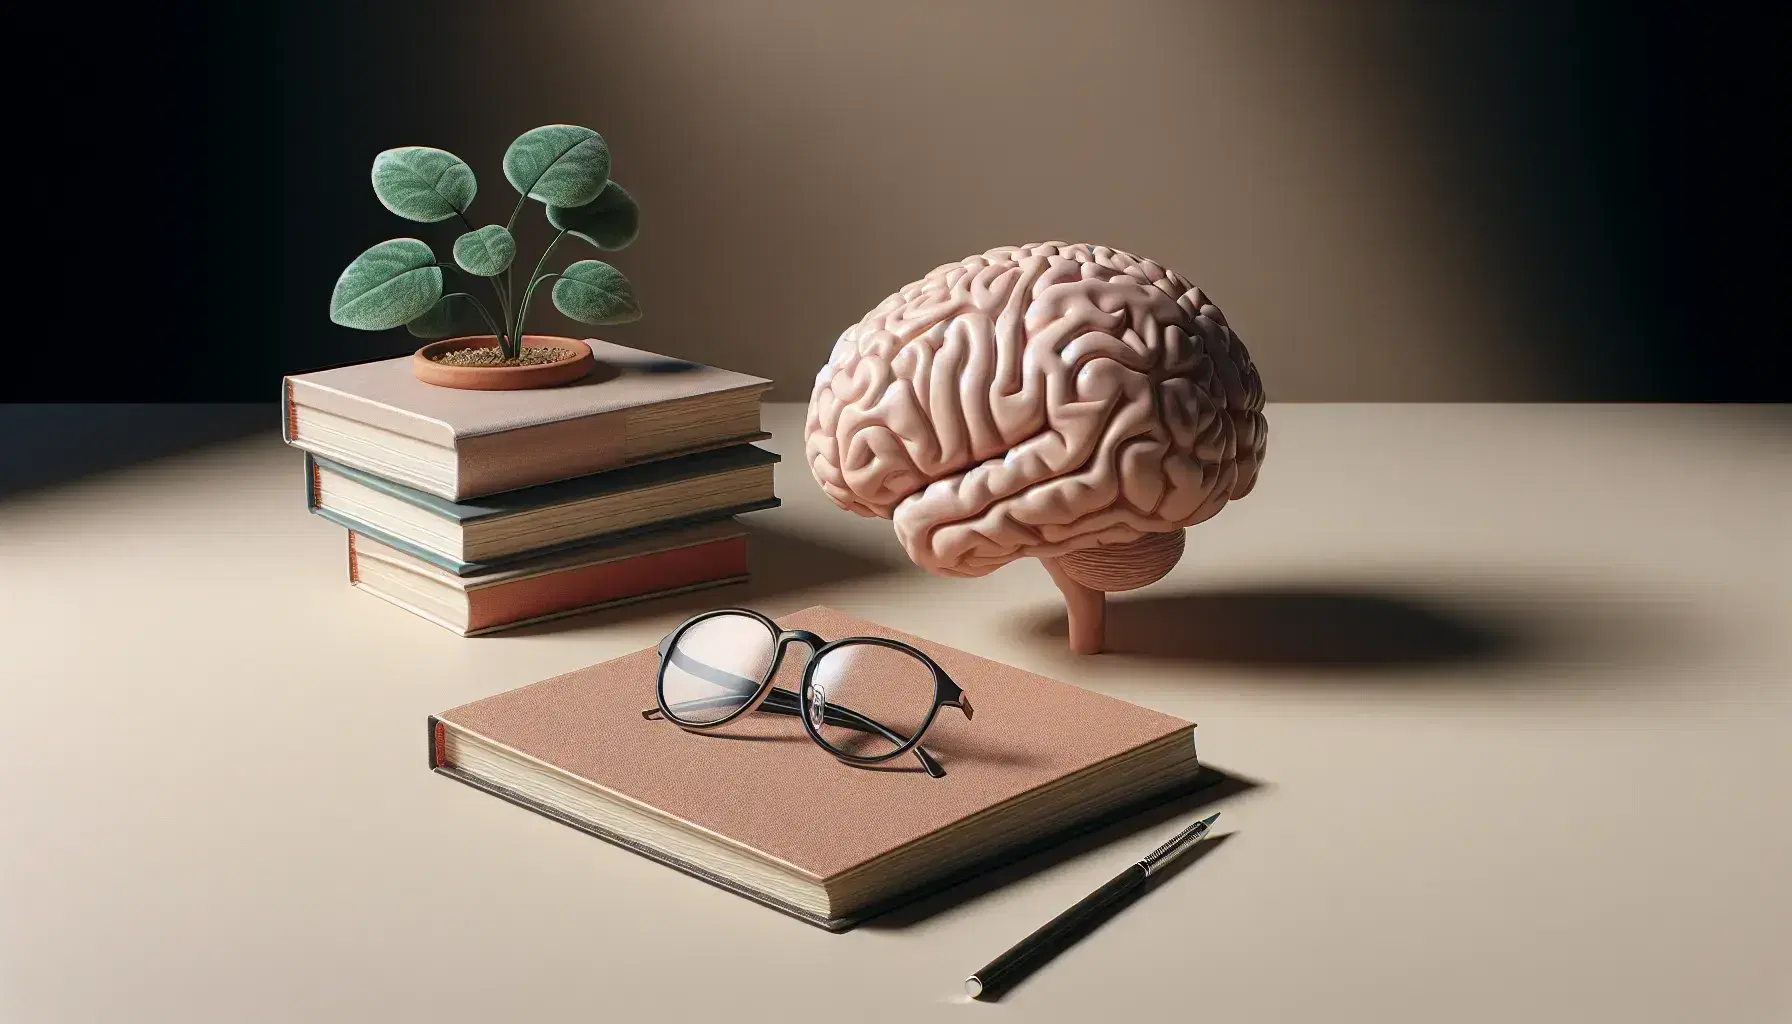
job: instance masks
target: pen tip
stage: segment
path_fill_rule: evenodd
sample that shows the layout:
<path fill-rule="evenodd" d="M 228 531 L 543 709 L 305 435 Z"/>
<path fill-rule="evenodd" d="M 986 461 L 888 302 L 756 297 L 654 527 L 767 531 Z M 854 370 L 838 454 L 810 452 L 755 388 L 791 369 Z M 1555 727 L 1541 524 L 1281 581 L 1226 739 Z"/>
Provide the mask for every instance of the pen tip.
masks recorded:
<path fill-rule="evenodd" d="M 1217 812 L 1202 820 L 1200 824 L 1209 826 L 1221 815 Z"/>

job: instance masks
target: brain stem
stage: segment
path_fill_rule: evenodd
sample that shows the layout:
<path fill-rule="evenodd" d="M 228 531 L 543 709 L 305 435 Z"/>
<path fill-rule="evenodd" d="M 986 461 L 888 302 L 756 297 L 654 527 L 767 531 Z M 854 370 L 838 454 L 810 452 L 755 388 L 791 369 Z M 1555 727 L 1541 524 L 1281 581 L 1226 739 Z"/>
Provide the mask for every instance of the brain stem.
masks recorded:
<path fill-rule="evenodd" d="M 1059 557 L 1044 557 L 1040 559 L 1064 596 L 1067 608 L 1069 640 L 1073 654 L 1099 654 L 1105 647 L 1105 594 L 1135 589 L 1160 580 L 1181 558 L 1185 545 L 1185 530 L 1178 529 L 1166 532 L 1150 534 L 1128 543 L 1075 551 Z"/>
<path fill-rule="evenodd" d="M 1067 609 L 1069 642 L 1072 652 L 1078 654 L 1094 654 L 1102 652 L 1105 642 L 1105 593 L 1083 585 L 1071 577 L 1062 565 L 1062 558 L 1047 558 L 1039 559 L 1063 594 Z"/>

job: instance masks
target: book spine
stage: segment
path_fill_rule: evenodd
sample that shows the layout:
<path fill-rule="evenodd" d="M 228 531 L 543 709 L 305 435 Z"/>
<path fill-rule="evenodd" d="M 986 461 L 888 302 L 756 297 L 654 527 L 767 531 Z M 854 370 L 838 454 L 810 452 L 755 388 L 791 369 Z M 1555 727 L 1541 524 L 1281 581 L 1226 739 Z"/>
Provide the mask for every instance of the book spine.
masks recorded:
<path fill-rule="evenodd" d="M 282 384 L 282 429 L 283 441 L 290 444 L 295 438 L 297 431 L 297 415 L 293 400 L 293 384 L 290 377 L 283 377 Z"/>
<path fill-rule="evenodd" d="M 321 494 L 322 484 L 320 471 L 317 461 L 311 453 L 305 452 L 306 505 L 308 511 L 315 512 L 321 503 Z"/>
<path fill-rule="evenodd" d="M 348 544 L 348 576 L 350 584 L 357 584 L 359 580 L 359 572 L 357 542 L 357 535 L 353 530 L 347 532 Z"/>
<path fill-rule="evenodd" d="M 432 771 L 447 766 L 445 751 L 445 727 L 438 716 L 430 715 L 428 721 L 429 767 Z"/>

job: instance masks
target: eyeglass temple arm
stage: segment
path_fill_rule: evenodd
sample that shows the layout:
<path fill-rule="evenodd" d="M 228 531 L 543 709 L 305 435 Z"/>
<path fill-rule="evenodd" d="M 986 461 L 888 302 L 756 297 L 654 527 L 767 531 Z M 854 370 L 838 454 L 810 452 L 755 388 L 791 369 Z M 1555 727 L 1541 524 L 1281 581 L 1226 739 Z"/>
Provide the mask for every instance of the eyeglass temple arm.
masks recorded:
<path fill-rule="evenodd" d="M 822 709 L 825 723 L 857 731 L 877 733 L 898 746 L 908 741 L 876 721 L 847 707 L 829 704 Z M 774 686 L 759 710 L 770 713 L 798 717 L 802 714 L 799 695 Z M 946 771 L 931 754 L 918 744 L 913 749 L 917 758 L 930 776 L 936 778 L 944 777 Z"/>
<path fill-rule="evenodd" d="M 683 670 L 733 692 L 729 695 L 679 702 L 680 707 L 698 708 L 713 705 L 723 705 L 754 693 L 759 687 L 754 681 L 693 659 L 682 652 L 673 651 L 673 663 Z M 898 746 L 907 741 L 880 723 L 847 707 L 830 703 L 823 707 L 823 720 L 828 724 L 857 731 L 877 733 Z M 768 713 L 797 717 L 802 716 L 800 696 L 786 689 L 773 686 L 757 710 Z M 945 777 L 946 771 L 923 746 L 916 744 L 913 751 L 927 773 L 934 778 Z M 642 710 L 643 717 L 652 720 L 663 716 L 658 705 Z M 666 653 L 666 644 L 663 639 L 659 649 L 663 660 Z"/>
<path fill-rule="evenodd" d="M 827 724 L 869 732 L 880 732 L 889 735 L 888 729 L 868 717 L 838 705 L 828 705 L 823 710 L 824 720 Z M 783 688 L 775 687 L 768 692 L 766 700 L 759 709 L 768 713 L 800 715 L 800 700 L 797 695 Z M 746 691 L 738 693 L 681 701 L 674 706 L 682 710 L 696 710 L 713 707 L 724 707 L 737 704 Z M 653 721 L 663 716 L 659 706 L 642 710 L 643 717 Z"/>
<path fill-rule="evenodd" d="M 738 706 L 746 692 L 729 694 L 678 701 L 673 706 L 681 711 Z M 800 705 L 795 703 L 784 705 L 786 699 L 795 700 L 795 695 L 781 688 L 772 688 L 760 709 L 774 714 L 800 713 Z M 854 724 L 832 706 L 824 708 L 824 720 L 827 724 L 851 728 Z M 643 717 L 653 721 L 663 717 L 660 707 L 656 706 L 642 711 Z"/>

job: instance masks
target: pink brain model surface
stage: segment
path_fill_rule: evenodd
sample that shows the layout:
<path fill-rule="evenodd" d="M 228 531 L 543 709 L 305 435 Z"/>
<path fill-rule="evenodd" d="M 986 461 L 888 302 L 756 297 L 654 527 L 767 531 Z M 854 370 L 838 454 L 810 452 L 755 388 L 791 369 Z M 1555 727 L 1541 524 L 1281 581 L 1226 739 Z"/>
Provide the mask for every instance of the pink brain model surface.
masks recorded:
<path fill-rule="evenodd" d="M 1181 552 L 1181 529 L 1209 518 L 1253 487 L 1266 445 L 1263 386 L 1247 352 L 1219 309 L 1182 276 L 1151 261 L 1107 247 L 1048 242 L 999 248 L 936 269 L 887 298 L 841 336 L 816 380 L 806 420 L 805 452 L 815 478 L 829 498 L 845 510 L 891 519 L 903 548 L 917 565 L 943 575 L 980 576 L 1020 557 L 1040 557 L 1061 587 L 1127 590 L 1167 573 Z M 1072 642 L 1077 647 L 1077 602 L 1072 600 Z"/>

